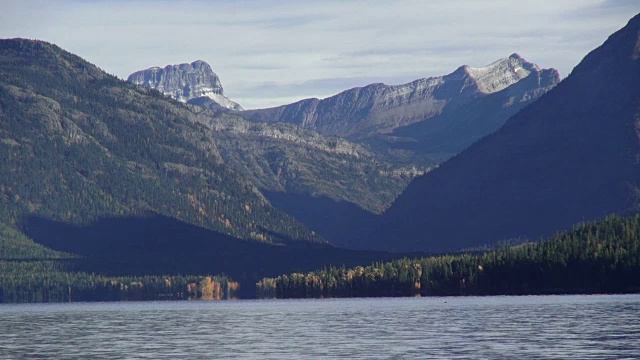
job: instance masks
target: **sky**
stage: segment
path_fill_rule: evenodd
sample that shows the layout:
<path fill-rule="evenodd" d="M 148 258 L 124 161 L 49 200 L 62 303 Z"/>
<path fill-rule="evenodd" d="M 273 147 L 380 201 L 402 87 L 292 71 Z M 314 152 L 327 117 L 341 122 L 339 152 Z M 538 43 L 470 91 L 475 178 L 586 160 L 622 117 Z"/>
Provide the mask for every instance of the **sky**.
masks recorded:
<path fill-rule="evenodd" d="M 227 96 L 247 109 L 276 106 L 311 97 L 323 98 L 353 87 L 374 83 L 399 84 L 426 77 L 448 74 L 463 64 L 479 67 L 516 53 L 544 68 L 555 67 L 564 78 L 583 57 L 640 11 L 640 0 L 431 0 L 355 1 L 251 0 L 247 1 L 163 0 L 42 0 L 0 0 L 0 38 L 21 37 L 48 41 L 82 57 L 110 73 L 124 79 L 131 73 L 150 67 L 204 60 L 209 63 L 220 78 Z"/>

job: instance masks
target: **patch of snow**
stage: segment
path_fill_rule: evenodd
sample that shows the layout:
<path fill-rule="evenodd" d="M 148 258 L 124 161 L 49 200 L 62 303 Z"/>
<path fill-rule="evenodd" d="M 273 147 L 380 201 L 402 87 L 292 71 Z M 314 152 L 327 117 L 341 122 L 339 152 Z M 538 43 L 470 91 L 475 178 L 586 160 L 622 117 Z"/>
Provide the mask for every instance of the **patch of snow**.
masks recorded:
<path fill-rule="evenodd" d="M 493 93 L 504 89 L 528 76 L 534 71 L 540 71 L 537 65 L 527 62 L 515 54 L 507 58 L 499 60 L 484 67 L 475 68 L 471 67 L 465 67 L 466 72 L 476 83 L 479 91 L 486 94 Z"/>
<path fill-rule="evenodd" d="M 240 111 L 244 109 L 238 104 L 234 102 L 229 99 L 224 95 L 213 92 L 209 92 L 202 95 L 203 96 L 207 96 L 220 105 L 228 109 Z"/>

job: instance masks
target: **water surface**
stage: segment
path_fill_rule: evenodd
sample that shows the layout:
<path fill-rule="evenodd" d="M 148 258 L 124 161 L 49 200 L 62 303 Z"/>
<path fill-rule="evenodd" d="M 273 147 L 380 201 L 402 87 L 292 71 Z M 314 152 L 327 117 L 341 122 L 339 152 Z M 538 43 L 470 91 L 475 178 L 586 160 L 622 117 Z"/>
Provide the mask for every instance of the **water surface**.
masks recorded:
<path fill-rule="evenodd" d="M 640 295 L 606 296 L 447 297 L 431 298 L 222 301 L 216 302 L 153 302 L 42 304 L 15 304 L 0 305 L 0 359 L 68 358 L 73 359 L 102 358 L 109 359 L 132 358 L 155 359 L 222 359 L 226 358 L 269 359 L 346 358 L 352 359 L 475 358 L 534 358 L 547 359 L 568 358 L 640 358 Z"/>

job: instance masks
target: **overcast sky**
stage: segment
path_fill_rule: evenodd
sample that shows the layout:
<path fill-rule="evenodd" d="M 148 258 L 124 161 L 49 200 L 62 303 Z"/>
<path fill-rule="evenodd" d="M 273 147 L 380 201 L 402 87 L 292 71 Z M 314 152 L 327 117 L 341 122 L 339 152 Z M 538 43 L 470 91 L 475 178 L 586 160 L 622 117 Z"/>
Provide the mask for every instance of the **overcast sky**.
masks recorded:
<path fill-rule="evenodd" d="M 189 62 L 199 59 L 208 62 L 220 77 L 227 96 L 247 108 L 275 106 L 309 97 L 325 97 L 349 88 L 376 82 L 398 84 L 425 77 L 447 74 L 463 64 L 479 67 L 516 52 L 542 67 L 555 67 L 564 78 L 584 56 L 640 11 L 640 0 L 545 0 L 525 1 L 503 0 L 344 1 L 256 0 L 252 1 L 64 0 L 56 1 L 0 0 L 0 38 L 24 37 L 49 41 L 88 60 L 108 72 L 125 79 L 132 72 L 150 67 Z"/>

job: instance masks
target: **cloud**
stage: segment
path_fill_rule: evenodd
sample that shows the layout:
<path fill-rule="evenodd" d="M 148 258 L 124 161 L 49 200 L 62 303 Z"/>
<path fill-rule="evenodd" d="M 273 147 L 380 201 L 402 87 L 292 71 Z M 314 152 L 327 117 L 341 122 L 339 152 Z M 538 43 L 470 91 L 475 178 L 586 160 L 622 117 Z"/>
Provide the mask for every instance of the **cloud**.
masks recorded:
<path fill-rule="evenodd" d="M 564 76 L 591 50 L 603 42 L 610 33 L 623 26 L 634 13 L 640 11 L 640 2 L 635 0 L 541 0 L 534 2 L 503 0 L 455 0 L 339 1 L 305 2 L 290 0 L 213 1 L 195 0 L 181 1 L 61 0 L 55 1 L 9 0 L 3 2 L 3 10 L 0 14 L 0 37 L 26 37 L 47 40 L 83 57 L 109 72 L 125 78 L 132 72 L 152 66 L 189 62 L 198 59 L 208 61 L 219 76 L 229 97 L 239 101 L 246 109 L 309 97 L 324 97 L 366 82 L 406 82 L 416 78 L 443 75 L 463 64 L 481 66 L 515 52 L 543 67 L 556 67 Z"/>
<path fill-rule="evenodd" d="M 633 12 L 638 10 L 638 4 L 637 0 L 605 0 L 601 5 L 602 8 L 609 8 L 618 9 L 625 12 L 627 14 L 632 14 Z"/>

